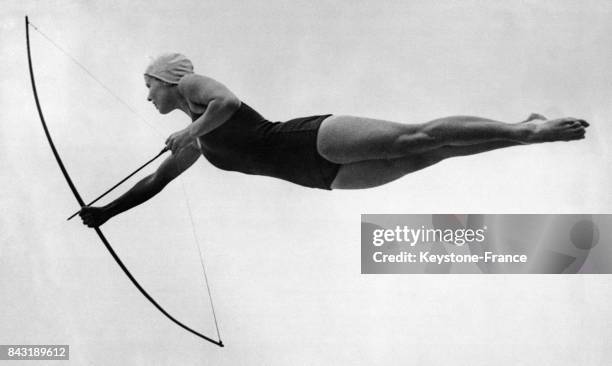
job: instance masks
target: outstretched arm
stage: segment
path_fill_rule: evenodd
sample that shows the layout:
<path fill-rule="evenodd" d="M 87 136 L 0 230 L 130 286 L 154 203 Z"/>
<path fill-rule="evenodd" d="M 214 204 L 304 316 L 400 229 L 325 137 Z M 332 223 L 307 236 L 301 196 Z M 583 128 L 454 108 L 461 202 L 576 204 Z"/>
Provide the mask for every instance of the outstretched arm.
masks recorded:
<path fill-rule="evenodd" d="M 90 227 L 96 227 L 101 225 L 111 218 L 138 205 L 150 199 L 158 193 L 170 182 L 195 163 L 201 154 L 195 142 L 178 152 L 166 158 L 154 173 L 142 179 L 129 190 L 120 197 L 103 207 L 83 207 L 79 213 L 84 224 Z"/>

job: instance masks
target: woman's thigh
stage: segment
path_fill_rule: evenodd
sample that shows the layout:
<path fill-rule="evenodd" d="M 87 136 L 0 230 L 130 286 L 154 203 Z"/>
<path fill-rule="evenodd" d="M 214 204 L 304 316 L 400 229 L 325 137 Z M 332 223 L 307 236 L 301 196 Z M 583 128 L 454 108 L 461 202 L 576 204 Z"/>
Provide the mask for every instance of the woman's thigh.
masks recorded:
<path fill-rule="evenodd" d="M 420 170 L 437 163 L 445 158 L 436 152 L 425 152 L 427 153 L 411 154 L 404 157 L 392 159 L 369 160 L 346 164 L 341 166 L 334 180 L 331 185 L 331 189 L 362 189 L 380 186 L 400 178 L 410 173 Z"/>
<path fill-rule="evenodd" d="M 319 129 L 317 140 L 317 149 L 322 156 L 333 162 L 343 164 L 367 160 L 386 159 L 398 157 L 398 155 L 394 155 L 392 149 L 394 144 L 400 136 L 415 133 L 421 128 L 421 124 L 406 124 L 382 120 L 344 115 L 333 115 L 324 120 Z"/>

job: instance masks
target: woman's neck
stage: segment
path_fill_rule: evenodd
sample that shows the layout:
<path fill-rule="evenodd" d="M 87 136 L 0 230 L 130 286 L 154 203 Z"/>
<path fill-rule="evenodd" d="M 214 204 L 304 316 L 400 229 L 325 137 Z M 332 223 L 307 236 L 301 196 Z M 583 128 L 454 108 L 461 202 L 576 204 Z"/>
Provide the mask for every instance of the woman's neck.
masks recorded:
<path fill-rule="evenodd" d="M 181 94 L 179 89 L 177 87 L 176 91 L 177 93 L 176 97 L 177 103 L 177 109 L 179 109 L 185 113 L 191 118 L 192 118 L 192 112 L 190 108 L 189 104 L 186 98 Z"/>

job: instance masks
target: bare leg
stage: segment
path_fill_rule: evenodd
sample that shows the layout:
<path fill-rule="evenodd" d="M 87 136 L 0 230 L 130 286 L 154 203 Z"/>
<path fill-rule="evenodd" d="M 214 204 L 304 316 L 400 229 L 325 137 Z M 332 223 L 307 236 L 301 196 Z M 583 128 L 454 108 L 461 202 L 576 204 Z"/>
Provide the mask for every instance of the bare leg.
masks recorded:
<path fill-rule="evenodd" d="M 342 165 L 332 185 L 332 189 L 359 189 L 370 188 L 382 185 L 398 179 L 406 175 L 435 164 L 447 158 L 472 155 L 497 149 L 519 145 L 523 145 L 521 143 L 509 141 L 494 141 L 492 142 L 462 146 L 446 146 L 442 147 L 422 153 L 410 155 L 402 158 L 373 160 L 351 163 Z"/>
<path fill-rule="evenodd" d="M 358 161 L 342 165 L 332 185 L 332 189 L 360 189 L 380 186 L 437 163 L 447 158 L 471 155 L 502 148 L 525 144 L 521 141 L 509 140 L 493 140 L 491 141 L 470 144 L 446 145 L 416 153 L 409 153 L 400 158 L 382 159 L 377 159 Z M 525 125 L 530 123 L 530 128 L 536 131 L 536 135 L 541 141 L 533 141 L 536 142 L 553 141 L 563 138 L 568 140 L 584 138 L 584 129 L 589 124 L 581 120 L 573 121 L 573 119 L 554 120 L 552 124 L 547 121 L 545 129 L 530 122 L 538 120 L 546 121 L 545 117 L 537 114 L 532 114 L 526 120 L 513 125 Z M 487 122 L 488 120 L 483 121 L 477 117 L 472 117 L 466 121 L 479 122 Z M 391 125 L 392 128 L 402 128 L 399 126 Z"/>
<path fill-rule="evenodd" d="M 399 158 L 412 154 L 425 152 L 446 146 L 464 146 L 497 141 L 513 142 L 515 144 L 523 144 L 541 142 L 579 139 L 584 136 L 584 128 L 589 125 L 584 121 L 570 118 L 549 121 L 539 126 L 533 123 L 506 123 L 478 117 L 458 116 L 439 119 L 422 124 L 403 124 L 387 121 L 347 116 L 332 116 L 324 121 L 319 131 L 317 148 L 324 157 L 333 162 L 344 164 L 368 160 L 391 159 Z"/>
<path fill-rule="evenodd" d="M 472 155 L 507 147 L 522 145 L 522 143 L 513 141 L 494 141 L 477 144 L 460 146 L 445 146 L 422 153 L 416 154 L 411 154 L 402 158 L 373 160 L 357 162 L 343 165 L 340 169 L 336 178 L 332 184 L 332 189 L 361 189 L 374 187 L 382 185 L 398 179 L 406 175 L 435 164 L 447 158 Z M 530 122 L 536 120 L 547 120 L 543 116 L 536 114 L 532 114 L 525 120 L 517 124 Z"/>

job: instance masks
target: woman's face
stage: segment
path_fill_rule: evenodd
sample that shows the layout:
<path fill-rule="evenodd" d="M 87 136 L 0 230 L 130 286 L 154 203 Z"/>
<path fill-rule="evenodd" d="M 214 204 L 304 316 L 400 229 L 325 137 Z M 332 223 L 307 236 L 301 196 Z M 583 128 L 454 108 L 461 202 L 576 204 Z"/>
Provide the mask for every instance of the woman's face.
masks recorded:
<path fill-rule="evenodd" d="M 166 114 L 170 112 L 176 108 L 175 97 L 172 91 L 173 85 L 164 82 L 155 78 L 145 75 L 145 83 L 149 91 L 148 95 L 147 100 L 152 102 L 161 114 Z"/>

